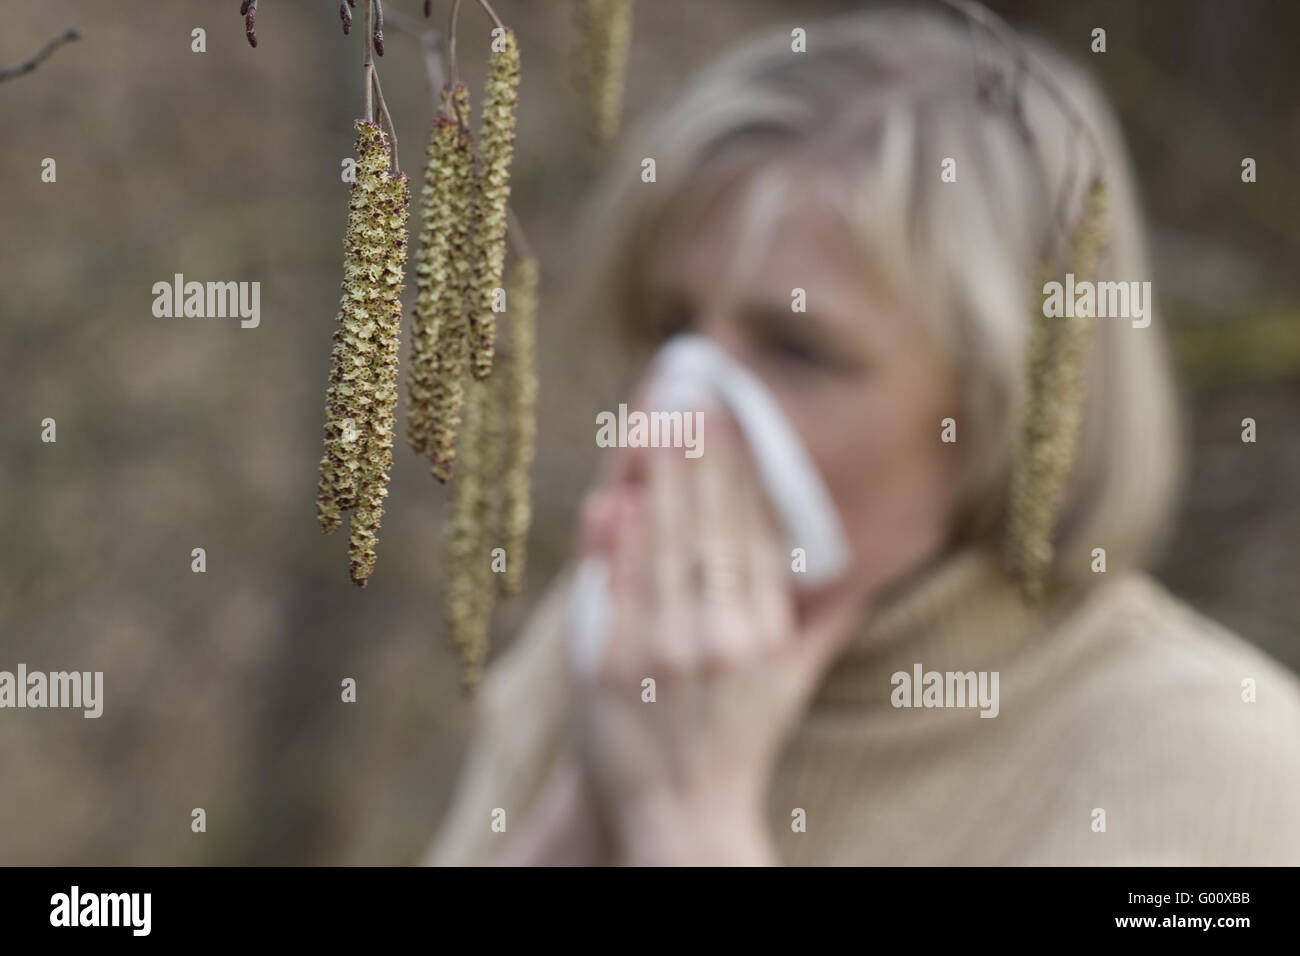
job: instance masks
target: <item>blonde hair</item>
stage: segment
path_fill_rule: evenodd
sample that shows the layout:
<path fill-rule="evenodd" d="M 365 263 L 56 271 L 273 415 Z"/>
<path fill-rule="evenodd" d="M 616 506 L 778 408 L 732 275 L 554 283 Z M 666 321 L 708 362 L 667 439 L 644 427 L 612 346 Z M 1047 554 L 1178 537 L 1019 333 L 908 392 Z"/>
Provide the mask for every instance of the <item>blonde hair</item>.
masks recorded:
<path fill-rule="evenodd" d="M 676 105 L 632 138 L 598 197 L 588 229 L 592 283 L 581 308 L 591 316 L 618 316 L 621 330 L 637 330 L 648 265 L 667 225 L 700 208 L 699 198 L 730 183 L 771 185 L 774 176 L 825 175 L 828 168 L 850 193 L 849 221 L 862 246 L 864 269 L 887 278 L 895 294 L 926 318 L 957 371 L 965 470 L 956 500 L 953 541 L 997 541 L 1005 529 L 1010 474 L 1026 400 L 1025 351 L 1032 314 L 1041 312 L 1040 271 L 1044 256 L 1081 210 L 1090 176 L 1103 175 L 1109 197 L 1109 246 L 1094 277 L 1098 282 L 1150 279 L 1142 222 L 1121 136 L 1101 93 L 1077 69 L 1038 43 L 1019 39 L 1069 106 L 1068 112 L 1035 76 L 1019 75 L 1011 51 L 978 36 L 957 16 L 876 10 L 807 26 L 807 53 L 792 52 L 789 32 L 778 31 L 720 61 L 696 80 Z M 1123 318 L 1095 318 L 1078 450 L 1056 526 L 1049 588 L 1092 584 L 1091 551 L 1104 547 L 1108 572 L 1150 561 L 1168 530 L 1180 466 L 1181 436 L 1158 307 L 1148 302 L 1150 325 L 1139 329 Z M 656 183 L 643 184 L 635 174 L 644 156 L 656 159 Z M 941 182 L 941 162 L 957 160 L 957 183 Z"/>

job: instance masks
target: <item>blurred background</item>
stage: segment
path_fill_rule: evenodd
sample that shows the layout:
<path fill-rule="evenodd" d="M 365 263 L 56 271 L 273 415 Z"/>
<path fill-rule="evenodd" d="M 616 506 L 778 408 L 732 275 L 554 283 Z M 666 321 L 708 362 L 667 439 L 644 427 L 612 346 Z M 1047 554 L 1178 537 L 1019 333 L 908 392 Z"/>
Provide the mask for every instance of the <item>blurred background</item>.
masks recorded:
<path fill-rule="evenodd" d="M 348 583 L 345 539 L 321 536 L 313 514 L 324 395 L 338 290 L 347 188 L 339 176 L 361 106 L 360 29 L 341 35 L 335 0 L 262 0 L 256 51 L 245 42 L 237 0 L 7 0 L 0 28 L 0 66 L 14 65 L 70 25 L 86 32 L 31 73 L 0 85 L 0 670 L 104 670 L 105 712 L 97 721 L 63 710 L 0 712 L 0 864 L 377 864 L 418 860 L 450 795 L 469 722 L 456 659 L 443 627 L 441 526 L 447 495 L 400 440 L 375 575 L 365 592 Z M 1178 537 L 1156 573 L 1177 594 L 1290 665 L 1300 668 L 1300 427 L 1300 71 L 1293 62 L 1300 6 L 1286 1 L 991 2 L 1014 26 L 1039 34 L 1090 66 L 1112 98 L 1128 136 L 1152 226 L 1158 292 L 1172 332 L 1193 458 Z M 540 433 L 528 593 L 498 609 L 494 653 L 504 646 L 568 552 L 574 509 L 595 468 L 594 413 L 613 404 L 630 374 L 606 342 L 583 335 L 566 303 L 584 267 L 571 231 L 604 159 L 590 144 L 585 101 L 573 81 L 576 43 L 568 0 L 494 0 L 521 40 L 524 64 L 513 203 L 543 261 Z M 625 108 L 632 122 L 670 100 L 696 70 L 753 32 L 782 30 L 864 5 L 846 0 L 637 0 Z M 380 70 L 408 172 L 421 170 L 431 104 L 419 43 L 391 28 Z M 151 286 L 180 272 L 188 279 L 261 281 L 261 327 L 244 330 L 235 319 L 155 319 Z M 489 24 L 471 2 L 462 13 L 461 72 L 480 90 Z M 1089 53 L 1090 30 L 1106 27 L 1108 52 Z M 387 0 L 389 9 L 418 18 L 420 0 Z M 1259 182 L 1240 183 L 1243 156 L 1256 158 Z M 1240 420 L 1258 421 L 1258 443 L 1242 445 Z M 357 679 L 357 703 L 340 703 L 342 678 Z M 40 442 L 41 419 L 57 420 L 57 444 Z M 191 573 L 191 548 L 206 548 L 207 573 Z M 190 832 L 194 807 L 206 809 L 207 834 Z M 190 52 L 193 28 L 206 29 L 207 53 Z M 43 158 L 57 160 L 57 183 L 40 181 Z"/>

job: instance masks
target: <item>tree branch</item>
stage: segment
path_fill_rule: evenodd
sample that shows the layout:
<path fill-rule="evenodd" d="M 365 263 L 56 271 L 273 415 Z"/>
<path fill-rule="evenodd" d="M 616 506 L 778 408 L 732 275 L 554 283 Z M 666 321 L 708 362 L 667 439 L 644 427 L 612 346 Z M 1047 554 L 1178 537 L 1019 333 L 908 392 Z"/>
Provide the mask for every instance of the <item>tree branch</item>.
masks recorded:
<path fill-rule="evenodd" d="M 384 98 L 377 71 L 372 68 L 371 74 L 374 84 L 374 90 L 379 110 L 379 118 L 386 123 L 390 137 L 390 152 L 392 171 L 393 176 L 400 175 L 400 167 L 398 159 L 398 147 L 397 136 L 393 122 Z"/>
<path fill-rule="evenodd" d="M 64 44 L 81 38 L 83 34 L 79 28 L 74 27 L 66 30 L 61 34 L 48 41 L 44 47 L 31 57 L 11 68 L 5 69 L 0 69 L 0 82 L 18 77 L 34 70 L 57 49 Z"/>
<path fill-rule="evenodd" d="M 363 40 L 364 47 L 363 70 L 364 100 L 364 119 L 368 122 L 374 122 L 373 89 L 374 85 L 373 78 L 374 70 L 371 46 L 371 37 L 373 26 L 371 0 L 365 0 Z"/>

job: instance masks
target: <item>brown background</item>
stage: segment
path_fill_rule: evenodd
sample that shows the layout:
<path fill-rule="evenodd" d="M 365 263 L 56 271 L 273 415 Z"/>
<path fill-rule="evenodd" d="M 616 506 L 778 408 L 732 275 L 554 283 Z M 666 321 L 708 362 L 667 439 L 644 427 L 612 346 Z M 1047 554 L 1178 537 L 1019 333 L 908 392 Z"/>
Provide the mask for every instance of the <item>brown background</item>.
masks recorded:
<path fill-rule="evenodd" d="M 105 670 L 105 715 L 95 722 L 70 711 L 0 711 L 0 863 L 410 863 L 424 850 L 453 780 L 467 719 L 441 620 L 441 523 L 445 494 L 400 446 L 375 578 L 364 593 L 347 583 L 345 541 L 319 535 L 313 509 L 325 377 L 340 276 L 346 188 L 338 176 L 360 105 L 360 36 L 342 37 L 334 2 L 262 0 L 257 51 L 245 44 L 237 0 L 10 0 L 0 28 L 0 63 L 16 63 L 69 24 L 87 32 L 32 74 L 0 85 L 0 668 Z M 1096 70 L 1128 129 L 1153 227 L 1159 292 L 1174 334 L 1195 459 L 1179 535 L 1159 574 L 1178 594 L 1297 667 L 1300 500 L 1294 485 L 1300 459 L 1300 203 L 1295 184 L 1300 131 L 1293 39 L 1300 31 L 1300 6 L 1278 2 L 1019 2 L 994 3 L 1015 25 L 1038 31 Z M 525 62 L 514 202 L 544 260 L 541 437 L 530 593 L 498 618 L 501 645 L 566 553 L 574 507 L 595 466 L 594 413 L 615 403 L 622 371 L 602 344 L 582 335 L 565 302 L 583 269 L 572 227 L 601 159 L 586 145 L 581 99 L 573 87 L 568 4 L 557 0 L 497 0 L 520 36 Z M 634 119 L 671 97 L 693 71 L 751 32 L 787 29 L 860 4 L 763 0 L 639 0 L 627 100 Z M 260 280 L 262 327 L 243 331 L 236 320 L 154 319 L 151 286 L 179 272 L 198 280 Z M 420 167 L 430 102 L 416 43 L 391 31 L 381 70 L 409 170 Z M 472 6 L 463 11 L 463 71 L 480 78 L 487 23 Z M 1107 27 L 1110 52 L 1089 54 L 1089 29 Z M 1258 159 L 1260 183 L 1240 183 L 1240 157 Z M 339 703 L 342 677 L 358 679 L 358 703 Z M 1258 419 L 1259 443 L 1242 445 L 1239 421 Z M 58 443 L 40 443 L 40 419 L 57 419 Z M 192 547 L 207 548 L 207 574 L 190 573 Z M 190 29 L 207 28 L 207 54 L 190 52 Z M 58 160 L 57 184 L 39 181 L 42 157 Z M 191 808 L 207 809 L 208 833 L 190 832 Z M 416 15 L 420 3 L 389 0 L 390 8 Z"/>

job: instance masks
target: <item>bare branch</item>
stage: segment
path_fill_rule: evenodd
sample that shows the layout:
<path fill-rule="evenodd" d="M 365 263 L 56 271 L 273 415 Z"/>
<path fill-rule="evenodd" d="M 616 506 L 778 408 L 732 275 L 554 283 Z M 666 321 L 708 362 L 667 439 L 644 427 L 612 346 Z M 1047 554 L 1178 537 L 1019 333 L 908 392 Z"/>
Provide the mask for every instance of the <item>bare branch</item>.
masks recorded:
<path fill-rule="evenodd" d="M 372 78 L 374 71 L 371 46 L 371 39 L 373 27 L 372 13 L 373 9 L 372 0 L 364 0 L 364 19 L 363 42 L 364 47 L 363 70 L 364 100 L 364 119 L 368 122 L 374 122 L 375 116 L 373 102 L 373 93 L 374 83 Z"/>
<path fill-rule="evenodd" d="M 494 23 L 495 27 L 504 31 L 505 27 L 500 19 L 488 1 L 489 0 L 478 0 L 479 5 Z"/>
<path fill-rule="evenodd" d="M 66 30 L 61 34 L 48 41 L 42 49 L 26 60 L 11 68 L 5 69 L 0 69 L 0 82 L 18 77 L 34 70 L 57 49 L 64 44 L 81 38 L 83 34 L 79 28 L 74 27 Z"/>
<path fill-rule="evenodd" d="M 379 119 L 386 123 L 390 137 L 390 156 L 393 176 L 400 174 L 400 167 L 398 159 L 398 144 L 396 131 L 385 100 L 377 71 L 372 68 L 371 73 L 374 86 L 374 90 L 378 105 Z"/>

